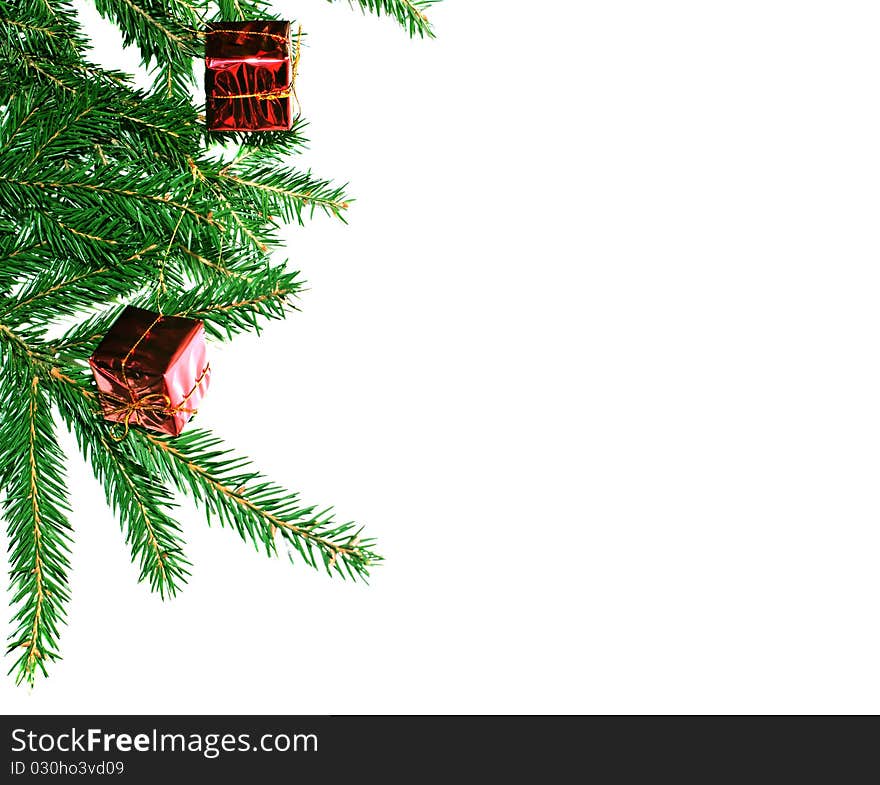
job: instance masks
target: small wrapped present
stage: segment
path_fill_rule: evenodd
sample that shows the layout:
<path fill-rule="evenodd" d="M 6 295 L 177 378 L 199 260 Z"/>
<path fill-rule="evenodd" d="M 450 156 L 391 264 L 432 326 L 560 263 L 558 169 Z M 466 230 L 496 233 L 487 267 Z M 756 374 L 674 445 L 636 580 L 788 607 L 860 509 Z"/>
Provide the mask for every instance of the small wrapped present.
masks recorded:
<path fill-rule="evenodd" d="M 292 55 L 290 23 L 278 21 L 248 21 L 244 22 L 217 22 L 208 25 L 206 36 L 206 106 L 207 128 L 213 131 L 283 131 L 291 129 L 294 119 L 294 97 L 295 59 Z"/>
<path fill-rule="evenodd" d="M 174 436 L 178 435 L 199 406 L 209 386 L 210 367 L 207 361 L 204 326 L 201 321 L 181 317 L 167 316 L 135 307 L 127 307 L 105 336 L 89 360 L 98 388 L 103 413 L 106 419 L 123 424 L 126 430 L 133 424 Z"/>

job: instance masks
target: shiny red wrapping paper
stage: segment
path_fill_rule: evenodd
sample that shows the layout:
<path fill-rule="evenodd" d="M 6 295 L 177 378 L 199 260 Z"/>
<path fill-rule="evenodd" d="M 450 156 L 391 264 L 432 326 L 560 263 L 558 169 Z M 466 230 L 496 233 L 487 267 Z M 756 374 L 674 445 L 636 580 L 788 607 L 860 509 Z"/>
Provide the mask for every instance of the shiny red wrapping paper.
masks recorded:
<path fill-rule="evenodd" d="M 130 425 L 140 425 L 149 429 L 174 436 L 178 435 L 199 406 L 209 386 L 210 368 L 207 361 L 204 327 L 202 321 L 170 316 L 161 316 L 155 312 L 128 306 L 108 332 L 89 360 L 97 385 L 104 416 L 109 420 Z"/>
<path fill-rule="evenodd" d="M 220 22 L 209 24 L 206 37 L 206 116 L 208 129 L 215 131 L 257 131 L 290 130 L 294 119 L 290 23 L 277 21 L 250 21 L 246 22 Z"/>

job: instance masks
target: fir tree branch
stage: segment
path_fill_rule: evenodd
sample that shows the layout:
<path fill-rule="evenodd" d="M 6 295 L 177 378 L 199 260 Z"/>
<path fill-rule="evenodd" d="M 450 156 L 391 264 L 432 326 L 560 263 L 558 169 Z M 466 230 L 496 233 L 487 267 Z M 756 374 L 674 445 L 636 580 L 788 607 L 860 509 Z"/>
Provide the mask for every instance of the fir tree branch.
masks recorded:
<path fill-rule="evenodd" d="M 273 555 L 277 552 L 275 539 L 278 532 L 295 549 L 309 566 L 316 568 L 322 564 L 328 573 L 366 580 L 371 568 L 383 560 L 374 550 L 376 540 L 361 537 L 362 530 L 353 523 L 337 523 L 332 510 L 302 505 L 298 494 L 288 491 L 269 481 L 253 468 L 248 459 L 235 456 L 207 431 L 191 430 L 171 439 L 141 428 L 132 428 L 122 445 L 111 445 L 102 440 L 103 449 L 120 451 L 124 449 L 135 467 L 143 468 L 147 477 L 154 475 L 163 478 L 204 506 L 209 520 L 215 516 L 222 526 L 233 528 L 245 540 Z M 81 427 L 92 431 L 95 421 L 83 420 L 83 399 L 92 404 L 95 396 L 76 377 L 75 369 L 68 374 L 56 368 L 52 373 Z"/>
<path fill-rule="evenodd" d="M 0 241 L 0 294 L 12 288 L 16 282 L 22 277 L 37 275 L 45 269 L 47 264 L 46 256 L 40 251 L 47 246 L 46 242 L 31 243 L 23 245 L 17 250 L 7 250 Z"/>
<path fill-rule="evenodd" d="M 299 272 L 288 273 L 283 266 L 264 270 L 259 276 L 215 279 L 164 302 L 165 311 L 169 314 L 203 320 L 208 335 L 222 340 L 231 338 L 238 333 L 253 330 L 260 333 L 260 319 L 283 319 L 289 310 L 296 310 L 293 300 L 302 289 L 303 283 L 299 278 Z"/>
<path fill-rule="evenodd" d="M 33 166 L 50 145 L 66 132 L 67 132 L 86 116 L 93 111 L 93 106 L 88 106 L 74 116 L 70 117 L 57 127 L 48 138 L 41 142 L 25 166 L 29 167 Z"/>
<path fill-rule="evenodd" d="M 269 5 L 261 0 L 217 0 L 218 12 L 215 18 L 218 21 L 245 21 L 255 19 L 267 19 L 274 18 L 269 9 Z"/>
<path fill-rule="evenodd" d="M 216 223 L 210 215 L 202 214 L 187 205 L 165 197 L 146 191 L 129 188 L 112 187 L 104 184 L 87 182 L 26 180 L 9 177 L 0 176 L 0 182 L 18 186 L 41 189 L 55 190 L 61 193 L 68 192 L 73 193 L 86 192 L 113 196 L 148 202 L 184 212 L 201 222 L 211 225 Z"/>
<path fill-rule="evenodd" d="M 342 187 L 333 186 L 329 181 L 316 178 L 309 172 L 284 171 L 262 164 L 244 176 L 221 170 L 219 179 L 233 185 L 238 196 L 248 200 L 254 210 L 268 220 L 278 216 L 289 222 L 295 220 L 302 225 L 304 212 L 313 215 L 316 209 L 344 220 L 342 213 L 350 206 Z"/>
<path fill-rule="evenodd" d="M 79 230 L 59 220 L 48 213 L 44 213 L 48 219 L 63 230 L 72 234 L 81 239 L 109 246 L 118 246 L 120 242 L 109 237 L 105 237 Z"/>
<path fill-rule="evenodd" d="M 48 26 L 42 26 L 35 24 L 31 24 L 21 21 L 13 19 L 0 17 L 0 25 L 11 25 L 19 29 L 33 32 L 37 32 L 52 37 L 58 36 L 58 32 L 55 28 Z"/>
<path fill-rule="evenodd" d="M 288 311 L 297 310 L 294 300 L 303 289 L 304 285 L 299 272 L 288 272 L 281 266 L 261 271 L 261 275 L 253 277 L 215 278 L 187 291 L 163 299 L 163 312 L 168 315 L 202 320 L 209 335 L 220 340 L 226 340 L 239 333 L 252 330 L 259 332 L 262 320 L 282 319 Z M 92 317 L 68 331 L 55 345 L 58 351 L 79 359 L 87 359 L 122 311 L 117 307 Z M 130 301 L 132 305 L 148 308 L 152 305 L 153 294 L 146 293 Z M 17 310 L 13 305 L 10 309 L 14 314 Z"/>
<path fill-rule="evenodd" d="M 72 35 L 72 31 L 78 30 L 75 13 L 69 2 L 65 0 L 38 0 L 38 4 L 44 7 L 46 13 L 49 18 L 62 29 L 68 31 L 68 35 Z"/>
<path fill-rule="evenodd" d="M 298 496 L 268 481 L 251 467 L 249 460 L 235 456 L 221 445 L 221 441 L 206 431 L 190 430 L 173 440 L 139 429 L 132 439 L 141 446 L 144 463 L 204 506 L 209 517 L 216 516 L 222 526 L 234 528 L 244 540 L 264 549 L 270 555 L 276 553 L 276 537 L 279 533 L 300 555 L 307 564 L 315 569 L 322 564 L 328 573 L 366 580 L 370 568 L 382 560 L 374 551 L 375 540 L 361 538 L 361 530 L 352 523 L 338 524 L 331 510 L 302 505 Z"/>
<path fill-rule="evenodd" d="M 139 16 L 152 28 L 158 31 L 172 43 L 182 47 L 186 45 L 190 42 L 181 35 L 176 34 L 168 28 L 173 25 L 170 21 L 164 24 L 158 18 L 147 11 L 142 4 L 138 4 L 132 0 L 121 0 L 121 3 L 126 6 L 135 14 Z M 98 5 L 108 10 L 114 4 L 102 2 Z"/>
<path fill-rule="evenodd" d="M 365 13 L 372 13 L 376 15 L 387 15 L 397 20 L 399 24 L 408 29 L 410 35 L 431 38 L 435 36 L 427 16 L 426 11 L 440 0 L 356 0 Z M 354 0 L 348 0 L 350 6 L 354 6 Z"/>
<path fill-rule="evenodd" d="M 96 314 L 83 322 L 69 329 L 58 342 L 59 350 L 79 360 L 86 360 L 93 352 L 100 341 L 120 315 L 125 306 L 117 306 Z"/>
<path fill-rule="evenodd" d="M 243 216 L 241 211 L 234 206 L 219 187 L 214 183 L 209 182 L 209 186 L 222 205 L 223 215 L 229 215 L 233 220 L 236 229 L 243 240 L 258 250 L 264 253 L 268 251 L 268 246 L 256 233 L 251 224 L 255 222 L 246 220 Z"/>
<path fill-rule="evenodd" d="M 92 208 L 73 209 L 57 206 L 54 215 L 51 207 L 42 202 L 33 205 L 22 233 L 24 239 L 42 244 L 46 251 L 38 256 L 43 268 L 30 274 L 55 275 L 60 282 L 72 265 L 82 264 L 87 270 L 105 264 L 118 264 L 120 255 L 124 258 L 133 245 L 132 238 L 126 240 L 127 228 L 114 232 L 119 239 L 113 239 L 109 235 L 114 233 L 113 224 L 118 222 L 111 217 L 100 215 Z"/>
<path fill-rule="evenodd" d="M 199 253 L 189 248 L 182 244 L 178 244 L 177 249 L 196 264 L 195 270 L 190 264 L 189 269 L 193 271 L 193 277 L 200 280 L 206 279 L 213 280 L 217 274 L 224 277 L 228 277 L 245 278 L 246 276 L 242 273 L 232 269 L 226 264 L 220 261 L 212 261 Z"/>
<path fill-rule="evenodd" d="M 52 73 L 48 65 L 49 61 L 38 59 L 22 51 L 20 55 L 24 64 L 28 70 L 33 71 L 36 79 L 39 80 L 44 79 L 53 85 L 63 90 L 74 94 L 77 92 L 76 88 L 61 78 Z"/>
<path fill-rule="evenodd" d="M 0 358 L 3 362 L 4 374 L 12 374 L 15 367 L 15 361 L 22 361 L 25 365 L 32 364 L 36 366 L 44 365 L 50 362 L 53 350 L 47 345 L 40 343 L 41 331 L 38 332 L 35 328 L 23 328 L 17 325 L 15 331 L 9 325 L 0 323 Z"/>
<path fill-rule="evenodd" d="M 91 464 L 96 477 L 104 486 L 108 503 L 119 517 L 126 532 L 126 542 L 131 548 L 133 561 L 139 561 L 141 581 L 148 579 L 152 589 L 163 597 L 174 596 L 190 574 L 190 564 L 184 555 L 179 525 L 166 512 L 175 505 L 165 485 L 150 475 L 111 435 L 110 427 L 103 419 L 96 397 L 79 370 L 71 368 L 68 374 L 60 368 L 50 346 L 43 350 L 37 349 L 23 337 L 0 323 L 0 346 L 13 344 L 17 356 L 26 358 L 26 366 L 34 369 L 34 390 L 41 378 L 52 383 L 62 417 L 75 435 L 84 458 Z M 8 362 L 0 381 L 10 378 Z M 6 410 L 4 405 L 4 429 L 7 421 Z M 0 444 L 8 441 L 4 434 Z"/>
<path fill-rule="evenodd" d="M 64 316 L 71 316 L 131 291 L 134 285 L 129 276 L 109 268 L 99 268 L 71 274 L 59 281 L 53 272 L 48 272 L 33 278 L 7 303 L 0 301 L 0 319 L 13 324 L 29 323 L 35 325 L 44 324 Z"/>
<path fill-rule="evenodd" d="M 9 538 L 10 570 L 12 602 L 18 609 L 14 616 L 15 629 L 9 637 L 8 653 L 21 652 L 9 673 L 16 671 L 16 681 L 33 683 L 37 670 L 46 675 L 46 663 L 59 659 L 58 640 L 69 596 L 67 576 L 70 530 L 67 515 L 69 511 L 61 451 L 56 440 L 49 401 L 36 375 L 28 383 L 12 374 L 7 366 L 0 378 L 0 406 L 3 416 L 0 432 L 0 464 L 4 471 L 5 504 L 3 509 Z"/>
<path fill-rule="evenodd" d="M 234 229 L 238 232 L 239 238 L 258 250 L 264 253 L 268 251 L 268 245 L 256 234 L 256 230 L 262 222 L 247 220 L 243 215 L 241 210 L 236 207 L 224 193 L 221 184 L 217 182 L 217 178 L 222 176 L 229 170 L 230 166 L 224 166 L 216 175 L 212 172 L 210 176 L 196 162 L 194 165 L 196 174 L 202 182 L 206 183 L 211 192 L 221 203 L 221 215 L 231 217 L 235 225 Z"/>
<path fill-rule="evenodd" d="M 200 22 L 192 6 L 174 0 L 95 0 L 95 5 L 100 15 L 116 21 L 123 33 L 123 40 L 126 45 L 134 44 L 140 49 L 144 66 L 156 63 L 158 76 L 156 83 L 164 96 L 188 96 L 194 81 L 192 62 L 199 54 L 198 38 L 194 26 Z"/>
<path fill-rule="evenodd" d="M 107 502 L 119 517 L 126 532 L 126 541 L 132 551 L 132 561 L 137 561 L 140 568 L 139 581 L 148 580 L 153 591 L 157 591 L 161 597 L 174 596 L 190 574 L 190 564 L 184 555 L 180 526 L 167 513 L 175 505 L 166 487 L 130 456 L 122 444 L 112 438 L 108 425 L 102 418 L 94 394 L 70 376 L 55 368 L 51 373 L 62 416 L 76 436 L 82 454 L 91 465 L 95 475 L 105 488 Z"/>
<path fill-rule="evenodd" d="M 3 144 L 0 148 L 0 156 L 7 151 L 20 133 L 25 125 L 37 114 L 40 109 L 40 103 L 35 100 L 30 103 L 30 108 L 20 117 L 16 117 L 14 113 L 19 106 L 24 106 L 24 102 L 16 102 L 7 107 L 7 114 L 6 121 L 0 127 L 0 139 L 4 139 Z"/>

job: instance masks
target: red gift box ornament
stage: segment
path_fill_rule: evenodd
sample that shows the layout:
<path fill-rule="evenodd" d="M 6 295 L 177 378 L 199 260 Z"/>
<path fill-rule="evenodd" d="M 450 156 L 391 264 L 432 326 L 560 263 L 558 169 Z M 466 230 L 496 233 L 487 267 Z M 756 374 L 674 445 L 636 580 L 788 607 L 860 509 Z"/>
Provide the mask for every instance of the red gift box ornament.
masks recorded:
<path fill-rule="evenodd" d="M 106 419 L 123 425 L 125 435 L 131 423 L 174 436 L 179 435 L 187 421 L 195 414 L 208 388 L 210 380 L 210 366 L 207 362 L 204 325 L 201 321 L 180 317 L 164 316 L 154 312 L 129 306 L 123 312 L 107 333 L 89 360 L 98 389 L 103 414 Z"/>
<path fill-rule="evenodd" d="M 219 22 L 209 24 L 206 34 L 206 109 L 207 129 L 213 131 L 289 131 L 294 123 L 295 81 L 300 49 L 298 40 L 293 58 L 289 21 L 249 21 L 245 22 Z"/>

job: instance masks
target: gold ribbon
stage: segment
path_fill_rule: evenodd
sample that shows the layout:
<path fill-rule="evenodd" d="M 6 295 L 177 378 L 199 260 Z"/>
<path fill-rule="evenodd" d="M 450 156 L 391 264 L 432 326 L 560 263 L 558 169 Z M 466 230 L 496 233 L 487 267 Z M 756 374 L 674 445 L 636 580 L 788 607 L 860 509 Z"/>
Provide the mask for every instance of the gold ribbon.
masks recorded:
<path fill-rule="evenodd" d="M 283 43 L 290 43 L 290 38 L 272 33 L 256 31 L 250 31 L 226 29 L 213 29 L 207 31 L 206 36 L 218 34 L 228 34 L 240 36 L 258 36 L 271 39 Z M 301 33 L 301 25 L 300 30 Z"/>
<path fill-rule="evenodd" d="M 243 99 L 254 98 L 260 100 L 274 100 L 287 98 L 296 94 L 289 89 L 280 87 L 280 91 L 266 91 L 258 93 L 234 94 L 221 95 L 211 97 L 219 100 L 232 99 Z"/>
<path fill-rule="evenodd" d="M 164 315 L 159 315 L 147 328 L 134 344 L 123 359 L 121 365 L 121 378 L 130 395 L 130 401 L 107 393 L 100 393 L 101 401 L 116 404 L 115 408 L 104 409 L 105 417 L 120 418 L 118 423 L 110 428 L 110 436 L 116 441 L 123 441 L 128 434 L 132 418 L 137 416 L 136 424 L 143 425 L 141 411 L 171 416 L 184 412 L 194 416 L 198 410 L 185 406 L 195 393 L 210 371 L 210 362 L 206 365 L 196 380 L 192 388 L 177 405 L 173 405 L 169 396 L 164 393 L 152 393 L 139 397 L 130 382 L 126 373 L 126 364 L 152 329 L 164 319 Z M 123 424 L 123 431 L 120 436 L 117 425 Z"/>

